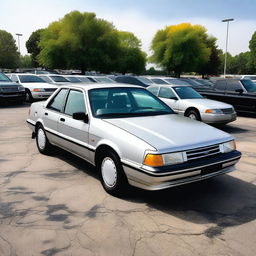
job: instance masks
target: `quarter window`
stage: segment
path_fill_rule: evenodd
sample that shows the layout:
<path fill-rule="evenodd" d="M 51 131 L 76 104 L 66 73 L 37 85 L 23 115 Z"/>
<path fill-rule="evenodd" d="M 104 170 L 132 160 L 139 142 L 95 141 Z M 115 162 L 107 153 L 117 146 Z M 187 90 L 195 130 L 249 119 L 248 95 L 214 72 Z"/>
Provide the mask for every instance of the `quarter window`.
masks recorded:
<path fill-rule="evenodd" d="M 74 90 L 71 90 L 69 93 L 67 100 L 67 101 L 64 113 L 68 115 L 73 115 L 73 113 L 79 112 L 83 112 L 85 113 L 86 111 L 84 99 L 84 96 L 82 92 Z"/>
<path fill-rule="evenodd" d="M 68 90 L 66 89 L 61 89 L 57 95 L 53 98 L 47 107 L 48 108 L 56 111 L 61 112 L 61 111 L 63 107 L 64 102 L 66 94 Z"/>

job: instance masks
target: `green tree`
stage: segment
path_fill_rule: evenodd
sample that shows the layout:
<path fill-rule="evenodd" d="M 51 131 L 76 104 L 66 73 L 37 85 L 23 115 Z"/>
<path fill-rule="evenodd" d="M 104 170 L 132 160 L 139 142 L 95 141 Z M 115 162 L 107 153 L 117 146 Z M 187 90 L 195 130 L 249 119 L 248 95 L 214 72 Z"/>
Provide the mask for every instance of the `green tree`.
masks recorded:
<path fill-rule="evenodd" d="M 164 29 L 157 31 L 152 41 L 151 46 L 151 50 L 153 51 L 153 55 L 150 57 L 150 61 L 157 64 L 159 66 L 165 68 L 169 72 L 174 70 L 175 76 L 179 77 L 182 72 L 186 72 L 197 71 L 204 65 L 208 62 L 211 50 L 207 45 L 208 36 L 204 27 L 199 25 L 192 25 L 189 23 L 182 23 L 177 25 L 169 26 Z"/>
<path fill-rule="evenodd" d="M 4 30 L 0 30 L 0 68 L 14 68 L 18 66 L 19 60 L 19 53 L 13 37 L 11 34 Z"/>
<path fill-rule="evenodd" d="M 254 34 L 252 36 L 251 40 L 249 42 L 249 47 L 251 52 L 250 59 L 250 65 L 252 65 L 254 69 L 255 72 L 256 68 L 256 32 L 254 32 Z"/>
<path fill-rule="evenodd" d="M 235 74 L 253 74 L 255 70 L 251 62 L 251 54 L 248 50 L 247 52 L 241 53 L 233 57 L 232 60 L 230 69 L 230 73 Z"/>
<path fill-rule="evenodd" d="M 77 11 L 74 11 L 67 14 L 61 20 L 51 23 L 41 34 L 41 39 L 39 46 L 41 49 L 38 58 L 40 64 L 49 68 L 70 68 L 81 69 L 83 73 L 86 70 L 95 70 L 104 72 L 108 72 L 113 69 L 114 61 L 117 58 L 116 53 L 119 43 L 117 31 L 112 24 L 102 19 L 98 19 L 94 13 L 81 13 Z"/>
<path fill-rule="evenodd" d="M 145 71 L 146 59 L 146 53 L 144 53 L 141 49 L 141 42 L 133 33 L 124 31 L 120 31 L 118 32 L 120 43 L 118 53 L 118 59 L 117 63 L 116 68 L 115 68 L 117 72 L 121 72 L 123 74 L 127 73 L 131 73 L 140 74 Z"/>
<path fill-rule="evenodd" d="M 206 75 L 217 75 L 221 64 L 220 55 L 222 51 L 219 49 L 218 48 L 216 44 L 217 39 L 214 37 L 208 37 L 206 41 L 206 44 L 209 49 L 210 47 L 210 54 L 209 59 L 207 63 L 202 63 L 202 65 L 199 71 L 202 75 L 203 77 Z"/>
<path fill-rule="evenodd" d="M 31 34 L 29 38 L 26 42 L 26 47 L 29 54 L 30 52 L 33 63 L 33 65 L 37 67 L 39 64 L 37 58 L 39 54 L 41 49 L 40 49 L 39 45 L 41 38 L 41 33 L 45 30 L 43 29 L 38 29 Z"/>
<path fill-rule="evenodd" d="M 20 62 L 19 67 L 22 68 L 30 68 L 34 67 L 34 63 L 33 63 L 31 55 L 23 55 L 25 56 L 20 56 Z"/>

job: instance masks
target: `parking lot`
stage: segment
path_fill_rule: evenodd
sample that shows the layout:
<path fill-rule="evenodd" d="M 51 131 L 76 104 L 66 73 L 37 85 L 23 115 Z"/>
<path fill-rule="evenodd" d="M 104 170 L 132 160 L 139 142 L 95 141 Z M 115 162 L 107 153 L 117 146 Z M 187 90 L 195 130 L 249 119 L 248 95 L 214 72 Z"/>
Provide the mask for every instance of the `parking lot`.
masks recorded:
<path fill-rule="evenodd" d="M 0 111 L 0 246 L 0 255 L 126 255 L 252 255 L 256 254 L 256 118 L 243 116 L 239 116 L 236 121 L 221 128 L 237 137 L 237 149 L 242 151 L 243 155 L 234 172 L 205 181 L 161 191 L 152 192 L 134 189 L 124 198 L 120 199 L 108 195 L 103 189 L 98 179 L 94 168 L 82 160 L 57 148 L 52 156 L 45 156 L 39 153 L 36 147 L 35 140 L 31 140 L 31 132 L 27 126 L 25 121 L 28 115 L 29 105 L 21 106 L 1 106 Z"/>

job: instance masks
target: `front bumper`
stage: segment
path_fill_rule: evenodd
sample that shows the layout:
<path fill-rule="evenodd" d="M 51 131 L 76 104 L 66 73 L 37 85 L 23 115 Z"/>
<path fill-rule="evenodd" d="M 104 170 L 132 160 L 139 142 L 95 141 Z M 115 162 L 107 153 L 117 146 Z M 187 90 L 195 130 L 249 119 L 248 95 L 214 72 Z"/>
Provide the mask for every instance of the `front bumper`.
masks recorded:
<path fill-rule="evenodd" d="M 158 190 L 176 186 L 184 184 L 198 181 L 216 176 L 230 172 L 234 170 L 233 166 L 237 163 L 241 156 L 241 153 L 238 151 L 232 151 L 232 152 L 219 155 L 213 158 L 207 159 L 188 162 L 171 166 L 167 166 L 156 168 L 148 168 L 145 166 L 139 168 L 131 165 L 126 162 L 122 162 L 124 170 L 128 179 L 130 185 L 134 186 L 148 190 Z"/>
<path fill-rule="evenodd" d="M 25 99 L 25 91 L 18 91 L 16 92 L 6 92 L 0 93 L 0 99 L 5 100 L 16 100 L 14 99 L 23 100 Z"/>
<path fill-rule="evenodd" d="M 204 113 L 200 113 L 201 117 L 201 120 L 206 123 L 228 123 L 236 120 L 237 116 L 236 112 L 235 112 L 231 114 L 214 114 Z"/>

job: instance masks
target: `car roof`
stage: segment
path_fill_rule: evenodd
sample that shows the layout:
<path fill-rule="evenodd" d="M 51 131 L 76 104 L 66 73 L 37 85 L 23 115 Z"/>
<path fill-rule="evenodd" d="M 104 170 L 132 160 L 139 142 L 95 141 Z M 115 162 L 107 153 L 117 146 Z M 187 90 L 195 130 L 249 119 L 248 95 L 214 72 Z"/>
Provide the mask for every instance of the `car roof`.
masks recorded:
<path fill-rule="evenodd" d="M 169 87 L 192 87 L 188 85 L 181 85 L 167 84 L 153 84 L 155 85 L 151 85 L 146 88 L 155 87 L 166 87 L 164 88 Z"/>
<path fill-rule="evenodd" d="M 139 88 L 146 89 L 143 87 L 134 85 L 119 83 L 91 83 L 85 84 L 69 83 L 71 84 L 61 86 L 60 88 L 75 88 L 85 90 L 87 91 L 91 89 L 95 89 L 112 88 L 121 88 L 119 87 L 126 88 Z"/>

